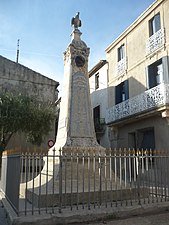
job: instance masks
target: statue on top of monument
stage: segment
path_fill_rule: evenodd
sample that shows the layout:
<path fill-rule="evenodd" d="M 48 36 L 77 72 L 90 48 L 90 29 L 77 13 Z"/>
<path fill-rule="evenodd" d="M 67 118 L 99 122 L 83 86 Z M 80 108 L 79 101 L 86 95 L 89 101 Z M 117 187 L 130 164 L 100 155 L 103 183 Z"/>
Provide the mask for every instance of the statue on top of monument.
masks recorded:
<path fill-rule="evenodd" d="M 81 19 L 80 21 L 79 16 L 80 12 L 77 12 L 75 16 L 76 17 L 73 17 L 71 21 L 71 25 L 74 26 L 74 29 L 78 29 L 78 27 L 81 27 Z"/>

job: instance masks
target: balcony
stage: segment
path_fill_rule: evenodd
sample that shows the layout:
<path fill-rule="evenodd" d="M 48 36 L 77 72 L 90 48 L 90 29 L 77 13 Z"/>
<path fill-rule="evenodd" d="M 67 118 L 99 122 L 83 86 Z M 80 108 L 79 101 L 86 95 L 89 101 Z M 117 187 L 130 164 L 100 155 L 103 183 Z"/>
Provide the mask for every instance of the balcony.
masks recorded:
<path fill-rule="evenodd" d="M 161 29 L 152 35 L 147 41 L 146 45 L 146 49 L 147 55 L 151 54 L 152 53 L 164 45 L 165 41 L 165 36 L 164 29 L 165 28 Z"/>
<path fill-rule="evenodd" d="M 103 118 L 95 118 L 94 121 L 94 125 L 96 134 L 103 134 L 105 131 L 105 119 Z"/>
<path fill-rule="evenodd" d="M 167 104 L 169 104 L 169 84 L 165 84 L 163 83 L 146 91 L 141 94 L 136 96 L 116 105 L 106 111 L 106 123 L 109 124 L 117 121 L 123 119 L 139 114 L 147 112 L 154 109 L 158 108 Z"/>
<path fill-rule="evenodd" d="M 117 64 L 117 74 L 118 76 L 123 73 L 124 73 L 127 68 L 127 61 L 125 56 L 124 58 L 120 60 Z"/>

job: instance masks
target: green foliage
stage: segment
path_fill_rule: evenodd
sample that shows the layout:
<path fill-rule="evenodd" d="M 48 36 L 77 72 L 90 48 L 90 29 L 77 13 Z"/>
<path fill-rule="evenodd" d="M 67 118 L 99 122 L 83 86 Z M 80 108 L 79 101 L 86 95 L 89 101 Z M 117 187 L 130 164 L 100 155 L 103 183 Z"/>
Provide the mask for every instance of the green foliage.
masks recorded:
<path fill-rule="evenodd" d="M 27 137 L 27 141 L 37 145 L 40 145 L 42 141 L 44 136 L 48 134 L 50 130 L 55 117 L 54 109 L 52 105 L 39 102 L 32 98 L 19 94 L 20 95 L 15 95 L 11 93 L 1 93 L 0 96 L 0 144 L 1 150 L 4 149 L 12 136 L 14 134 L 17 132 L 24 132 Z"/>

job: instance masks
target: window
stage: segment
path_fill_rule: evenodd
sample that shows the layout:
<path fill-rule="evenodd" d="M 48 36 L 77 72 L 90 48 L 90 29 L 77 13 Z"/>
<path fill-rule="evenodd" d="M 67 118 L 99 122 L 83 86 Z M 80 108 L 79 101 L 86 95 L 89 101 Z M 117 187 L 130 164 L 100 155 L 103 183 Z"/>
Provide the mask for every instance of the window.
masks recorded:
<path fill-rule="evenodd" d="M 122 102 L 128 99 L 129 97 L 128 82 L 128 80 L 125 81 L 121 83 L 115 87 L 115 103 L 117 104 Z"/>
<path fill-rule="evenodd" d="M 151 156 L 153 155 L 153 151 L 155 150 L 155 137 L 154 128 L 152 127 L 142 129 L 134 131 L 136 132 L 130 133 L 128 135 L 129 145 L 132 150 L 132 148 L 134 149 L 147 150 L 149 155 Z M 146 160 L 146 158 L 144 158 L 144 162 L 143 161 L 140 161 L 140 167 L 142 167 L 142 163 L 144 163 L 144 165 L 147 163 Z M 154 158 L 149 157 L 149 161 L 154 162 Z M 131 165 L 134 170 L 134 168 L 135 167 L 132 163 Z M 152 151 L 151 155 L 150 154 L 150 150 L 152 150 Z M 134 175 L 132 172 L 132 176 Z"/>
<path fill-rule="evenodd" d="M 95 90 L 99 88 L 99 74 L 98 72 L 95 76 Z"/>
<path fill-rule="evenodd" d="M 93 108 L 93 115 L 94 123 L 95 131 L 97 132 L 99 130 L 100 122 L 100 105 L 96 106 L 98 107 Z"/>
<path fill-rule="evenodd" d="M 159 60 L 149 66 L 148 67 L 148 87 L 151 88 L 152 88 L 158 85 L 163 82 L 163 68 L 162 59 Z"/>
<path fill-rule="evenodd" d="M 96 106 L 98 107 L 93 108 L 93 113 L 94 121 L 96 121 L 100 120 L 100 105 Z"/>
<path fill-rule="evenodd" d="M 155 139 L 154 128 L 152 127 L 148 127 L 150 128 L 140 129 L 142 130 L 137 130 L 137 145 L 136 147 L 140 149 L 147 149 L 149 151 L 151 150 L 149 149 L 154 150 L 155 148 Z"/>
<path fill-rule="evenodd" d="M 124 44 L 122 45 L 118 48 L 118 63 L 120 61 L 125 57 L 125 53 Z"/>
<path fill-rule="evenodd" d="M 99 134 L 99 135 L 104 133 L 105 131 L 105 120 L 104 118 L 100 118 L 100 114 L 101 108 L 100 110 L 100 105 L 99 105 L 94 108 L 93 109 L 93 114 L 94 126 L 96 134 L 96 135 Z M 99 138 L 101 138 L 97 136 L 97 140 Z"/>
<path fill-rule="evenodd" d="M 149 36 L 151 36 L 161 29 L 160 14 L 161 13 L 156 14 L 149 22 Z"/>
<path fill-rule="evenodd" d="M 136 140 L 136 132 L 131 132 L 133 133 L 128 133 L 128 138 L 129 148 L 132 149 L 137 149 L 136 142 L 137 138 Z"/>
<path fill-rule="evenodd" d="M 127 63 L 125 53 L 125 46 L 124 44 L 120 46 L 117 50 L 117 73 L 118 77 L 119 75 L 124 73 L 126 71 L 127 67 Z"/>

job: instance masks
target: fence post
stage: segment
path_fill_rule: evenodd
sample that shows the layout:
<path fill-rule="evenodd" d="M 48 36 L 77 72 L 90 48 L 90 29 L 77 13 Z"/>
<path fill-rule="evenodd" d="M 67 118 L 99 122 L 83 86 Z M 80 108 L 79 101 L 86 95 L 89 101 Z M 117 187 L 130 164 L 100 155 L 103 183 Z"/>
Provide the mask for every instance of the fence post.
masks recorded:
<path fill-rule="evenodd" d="M 62 151 L 60 148 L 59 153 L 59 213 L 61 213 L 62 207 Z"/>
<path fill-rule="evenodd" d="M 139 205 L 141 205 L 141 201 L 140 196 L 141 198 L 140 193 L 141 195 L 140 190 L 140 179 L 141 173 L 140 175 L 141 171 L 141 167 L 140 152 L 138 148 L 137 153 L 137 157 L 138 163 L 137 168 L 138 166 L 137 170 L 138 168 L 137 175 L 138 177 L 137 178 L 138 192 L 138 197 Z"/>
<path fill-rule="evenodd" d="M 99 158 L 99 162 L 98 160 L 99 166 L 99 207 L 101 207 L 102 201 L 102 162 L 101 155 L 101 151 L 100 151 L 98 156 Z"/>
<path fill-rule="evenodd" d="M 0 188 L 4 193 L 7 199 L 10 203 L 13 208 L 18 215 L 19 211 L 19 197 L 20 179 L 20 168 L 21 166 L 20 157 L 21 159 L 20 154 L 13 154 L 9 155 L 9 154 L 7 151 L 5 156 L 5 154 L 3 154 L 2 161 L 2 173 L 1 182 L 1 186 Z"/>

